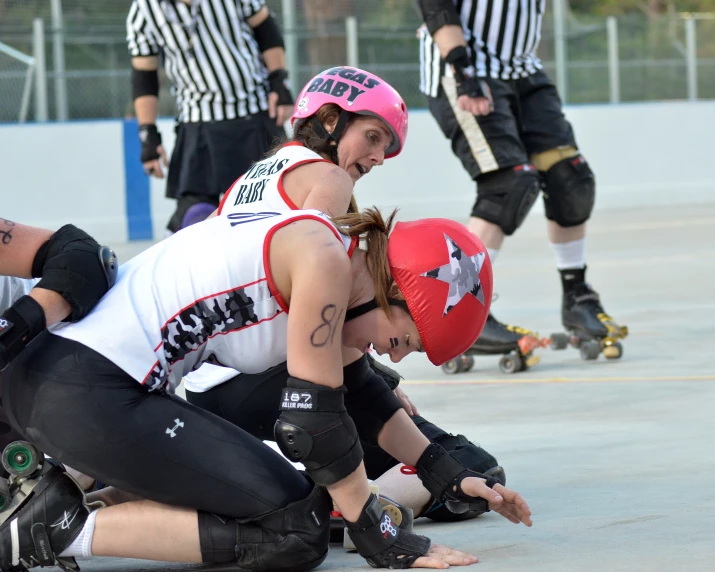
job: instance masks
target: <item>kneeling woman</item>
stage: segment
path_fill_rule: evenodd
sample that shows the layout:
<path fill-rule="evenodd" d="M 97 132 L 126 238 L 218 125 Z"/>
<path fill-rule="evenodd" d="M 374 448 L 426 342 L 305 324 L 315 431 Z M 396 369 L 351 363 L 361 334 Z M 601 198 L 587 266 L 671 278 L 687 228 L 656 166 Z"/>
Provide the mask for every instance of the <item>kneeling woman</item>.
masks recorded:
<path fill-rule="evenodd" d="M 84 320 L 51 333 L 43 333 L 6 370 L 2 397 L 10 420 L 25 437 L 54 458 L 145 500 L 90 511 L 82 494 L 59 467 L 45 474 L 29 502 L 0 527 L 0 569 L 22 570 L 39 564 L 68 566 L 69 557 L 88 554 L 189 562 L 234 562 L 245 569 L 306 570 L 319 565 L 327 554 L 331 498 L 338 504 L 360 553 L 374 566 L 401 568 L 469 564 L 477 559 L 396 528 L 369 492 L 356 430 L 343 405 L 341 345 L 356 348 L 399 348 L 399 358 L 413 351 L 425 351 L 433 362 L 441 363 L 461 353 L 475 341 L 485 321 L 491 296 L 491 270 L 482 243 L 462 225 L 437 218 L 396 225 L 392 235 L 377 210 L 330 219 L 316 211 L 265 212 L 222 217 L 185 229 L 122 265 L 117 284 Z M 290 374 L 276 431 L 285 454 L 304 463 L 309 479 L 261 442 L 236 427 L 171 395 L 184 374 L 206 361 L 249 373 L 260 372 L 287 359 Z M 425 485 L 447 503 L 488 502 L 512 521 L 530 524 L 528 507 L 515 493 L 463 468 L 435 444 L 404 452 L 399 461 L 415 465 Z M 366 251 L 356 248 L 359 235 L 365 235 Z"/>

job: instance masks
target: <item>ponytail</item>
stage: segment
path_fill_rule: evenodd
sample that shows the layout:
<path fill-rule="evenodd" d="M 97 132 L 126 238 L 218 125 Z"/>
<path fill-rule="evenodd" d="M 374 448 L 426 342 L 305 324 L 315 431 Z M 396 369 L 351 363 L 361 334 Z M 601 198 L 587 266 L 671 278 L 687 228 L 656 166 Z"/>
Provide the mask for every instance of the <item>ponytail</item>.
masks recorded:
<path fill-rule="evenodd" d="M 393 225 L 397 210 L 393 210 L 385 222 L 378 208 L 372 207 L 359 212 L 349 212 L 345 215 L 332 217 L 332 220 L 343 234 L 353 237 L 358 236 L 364 241 L 366 249 L 366 264 L 373 281 L 376 299 L 380 308 L 389 315 L 388 297 L 395 297 L 391 294 L 395 291 L 389 265 L 387 254 L 388 237 Z M 351 202 L 351 208 L 354 203 L 354 198 Z"/>

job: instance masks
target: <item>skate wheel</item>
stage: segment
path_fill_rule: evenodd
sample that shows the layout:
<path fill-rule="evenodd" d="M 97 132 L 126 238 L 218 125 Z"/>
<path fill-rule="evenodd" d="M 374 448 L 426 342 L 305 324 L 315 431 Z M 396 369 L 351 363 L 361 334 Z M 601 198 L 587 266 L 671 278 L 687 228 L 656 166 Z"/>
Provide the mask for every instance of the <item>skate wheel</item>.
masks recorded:
<path fill-rule="evenodd" d="M 0 512 L 4 511 L 10 504 L 12 500 L 12 496 L 10 492 L 10 488 L 9 483 L 6 478 L 0 478 Z"/>
<path fill-rule="evenodd" d="M 540 357 L 535 355 L 532 355 L 523 360 L 523 366 L 521 370 L 519 371 L 524 371 L 536 365 L 541 361 Z"/>
<path fill-rule="evenodd" d="M 567 348 L 569 343 L 569 336 L 564 333 L 553 333 L 550 338 L 551 340 L 550 347 L 554 350 L 563 350 Z"/>
<path fill-rule="evenodd" d="M 44 457 L 31 443 L 24 441 L 15 441 L 6 446 L 2 454 L 2 465 L 10 474 L 16 477 L 28 477 L 40 470 L 44 462 Z"/>
<path fill-rule="evenodd" d="M 598 341 L 592 340 L 587 340 L 582 342 L 579 348 L 581 357 L 584 360 L 596 360 L 601 352 L 601 347 Z"/>
<path fill-rule="evenodd" d="M 623 353 L 623 348 L 621 343 L 616 342 L 607 346 L 603 349 L 603 354 L 605 358 L 610 359 L 618 359 L 622 357 Z"/>
<path fill-rule="evenodd" d="M 499 368 L 502 373 L 508 374 L 512 374 L 519 371 L 523 369 L 524 365 L 523 361 L 520 355 L 515 353 L 505 355 L 500 359 L 499 364 Z"/>
<path fill-rule="evenodd" d="M 465 355 L 460 356 L 461 361 L 461 365 L 460 372 L 467 372 L 471 370 L 474 365 L 474 358 L 471 356 Z"/>
<path fill-rule="evenodd" d="M 441 367 L 444 373 L 451 375 L 458 373 L 461 369 L 461 360 L 458 356 L 458 358 L 445 362 Z"/>

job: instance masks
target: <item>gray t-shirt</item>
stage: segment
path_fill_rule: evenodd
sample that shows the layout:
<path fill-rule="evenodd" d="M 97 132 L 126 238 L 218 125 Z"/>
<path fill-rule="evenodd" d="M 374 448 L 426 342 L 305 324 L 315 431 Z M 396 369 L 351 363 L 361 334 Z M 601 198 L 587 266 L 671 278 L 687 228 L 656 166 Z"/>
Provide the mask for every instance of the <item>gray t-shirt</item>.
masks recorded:
<path fill-rule="evenodd" d="M 8 308 L 20 297 L 29 293 L 40 279 L 24 279 L 6 276 L 0 276 L 0 314 Z"/>

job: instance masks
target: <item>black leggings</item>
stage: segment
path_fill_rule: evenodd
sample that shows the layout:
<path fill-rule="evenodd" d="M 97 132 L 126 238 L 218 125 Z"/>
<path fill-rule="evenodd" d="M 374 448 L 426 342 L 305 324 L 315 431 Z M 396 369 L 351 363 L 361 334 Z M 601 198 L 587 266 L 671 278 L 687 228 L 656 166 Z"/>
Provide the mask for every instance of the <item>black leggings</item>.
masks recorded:
<path fill-rule="evenodd" d="M 82 344 L 44 332 L 3 372 L 3 403 L 9 420 L 21 434 L 48 455 L 103 482 L 154 501 L 193 508 L 241 519 L 259 516 L 307 497 L 313 488 L 311 482 L 281 456 L 239 427 L 181 399 L 161 392 L 150 392 L 110 361 Z"/>
<path fill-rule="evenodd" d="M 186 392 L 187 400 L 191 403 L 213 413 L 234 424 L 262 440 L 274 440 L 273 427 L 280 413 L 279 407 L 282 389 L 287 385 L 287 364 L 283 363 L 260 374 L 241 374 L 203 393 Z M 413 420 L 420 430 L 430 441 L 437 442 L 451 452 L 459 450 L 460 461 L 473 470 L 484 472 L 498 465 L 494 457 L 462 436 L 452 436 L 421 417 L 415 416 Z M 368 478 L 374 480 L 399 463 L 398 461 L 374 443 L 361 439 L 364 455 L 364 462 Z M 349 392 L 345 399 L 349 414 L 354 417 L 360 414 L 360 408 L 351 407 Z"/>

